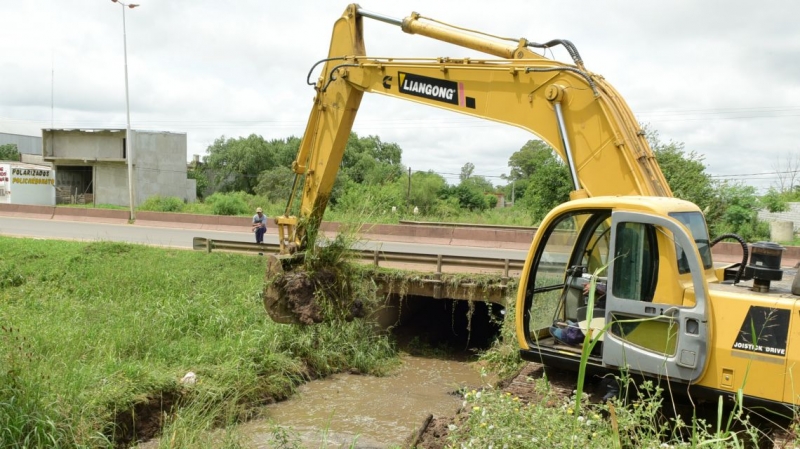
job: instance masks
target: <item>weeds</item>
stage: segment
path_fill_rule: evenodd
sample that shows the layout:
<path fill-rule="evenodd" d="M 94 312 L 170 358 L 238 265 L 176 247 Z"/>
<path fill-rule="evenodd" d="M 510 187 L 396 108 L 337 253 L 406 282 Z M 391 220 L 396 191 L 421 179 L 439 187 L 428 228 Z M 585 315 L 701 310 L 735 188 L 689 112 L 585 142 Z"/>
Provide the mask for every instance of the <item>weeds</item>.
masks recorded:
<path fill-rule="evenodd" d="M 498 337 L 492 344 L 491 348 L 481 354 L 479 360 L 488 370 L 495 373 L 502 378 L 506 378 L 519 371 L 524 363 L 519 354 L 519 350 L 516 344 L 516 324 L 513 317 L 515 317 L 515 307 L 513 297 L 516 291 L 510 288 L 506 301 L 507 306 L 504 312 L 504 319 L 501 325 L 500 333 Z"/>
<path fill-rule="evenodd" d="M 167 197 L 159 195 L 154 195 L 149 197 L 137 207 L 138 210 L 145 211 L 168 212 L 179 212 L 183 211 L 185 203 L 181 198 L 175 197 Z"/>

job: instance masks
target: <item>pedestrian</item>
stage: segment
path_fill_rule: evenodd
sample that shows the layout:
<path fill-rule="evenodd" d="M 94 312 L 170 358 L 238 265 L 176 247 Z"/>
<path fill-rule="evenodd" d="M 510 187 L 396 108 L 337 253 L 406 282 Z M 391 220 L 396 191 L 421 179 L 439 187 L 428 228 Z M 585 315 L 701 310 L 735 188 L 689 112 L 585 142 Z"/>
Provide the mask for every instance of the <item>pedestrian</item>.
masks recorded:
<path fill-rule="evenodd" d="M 267 217 L 263 213 L 261 206 L 256 209 L 256 215 L 253 216 L 252 225 L 252 230 L 255 234 L 256 243 L 263 244 L 263 238 L 265 233 L 267 229 Z"/>

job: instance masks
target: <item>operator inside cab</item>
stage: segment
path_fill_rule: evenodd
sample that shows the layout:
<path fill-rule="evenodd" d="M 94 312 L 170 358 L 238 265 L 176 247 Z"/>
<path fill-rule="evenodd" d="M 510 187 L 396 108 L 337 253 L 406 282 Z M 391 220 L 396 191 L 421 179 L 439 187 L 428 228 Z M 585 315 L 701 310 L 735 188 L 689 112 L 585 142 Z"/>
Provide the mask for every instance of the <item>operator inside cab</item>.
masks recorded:
<path fill-rule="evenodd" d="M 557 341 L 569 345 L 579 345 L 584 342 L 586 333 L 590 327 L 595 330 L 602 329 L 605 323 L 605 303 L 607 284 L 607 275 L 608 257 L 610 250 L 610 217 L 601 219 L 595 220 L 594 227 L 585 243 L 581 265 L 572 267 L 568 270 L 566 286 L 563 292 L 550 329 L 550 333 Z M 591 314 L 589 313 L 591 280 L 593 276 L 597 276 Z"/>

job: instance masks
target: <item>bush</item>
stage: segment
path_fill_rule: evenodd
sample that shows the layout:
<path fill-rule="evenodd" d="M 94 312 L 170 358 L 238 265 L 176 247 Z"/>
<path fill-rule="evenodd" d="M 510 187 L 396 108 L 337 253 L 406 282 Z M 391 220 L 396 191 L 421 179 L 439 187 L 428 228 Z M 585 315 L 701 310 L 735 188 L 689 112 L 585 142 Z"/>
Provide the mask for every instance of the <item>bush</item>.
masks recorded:
<path fill-rule="evenodd" d="M 206 200 L 206 203 L 211 205 L 211 210 L 214 215 L 247 215 L 252 211 L 245 197 L 248 196 L 241 192 L 235 192 L 233 193 L 215 193 Z"/>
<path fill-rule="evenodd" d="M 485 197 L 486 202 L 488 206 L 488 208 L 492 209 L 497 207 L 498 200 L 497 196 L 496 196 L 492 194 L 486 194 Z"/>
<path fill-rule="evenodd" d="M 184 210 L 185 204 L 183 200 L 177 197 L 166 197 L 158 195 L 154 195 L 146 199 L 143 203 L 138 206 L 138 210 L 146 211 L 167 212 L 181 212 Z"/>

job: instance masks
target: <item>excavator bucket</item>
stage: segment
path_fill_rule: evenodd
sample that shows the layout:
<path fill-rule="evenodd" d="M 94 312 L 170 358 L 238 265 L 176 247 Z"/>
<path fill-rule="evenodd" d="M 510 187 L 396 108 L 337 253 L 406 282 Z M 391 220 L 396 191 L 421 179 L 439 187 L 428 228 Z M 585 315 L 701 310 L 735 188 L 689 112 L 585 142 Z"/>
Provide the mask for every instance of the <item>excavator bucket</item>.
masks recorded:
<path fill-rule="evenodd" d="M 264 306 L 267 312 L 273 321 L 283 324 L 300 324 L 301 322 L 296 314 L 293 313 L 288 300 L 283 293 L 281 285 L 284 276 L 283 259 L 279 256 L 273 255 L 269 255 L 267 263 L 267 268 L 265 276 L 265 285 L 263 295 Z"/>
<path fill-rule="evenodd" d="M 270 255 L 268 260 L 263 298 L 266 311 L 275 322 L 285 324 L 303 324 L 307 325 L 319 323 L 325 320 L 322 306 L 318 301 L 317 285 L 320 281 L 321 273 L 310 273 L 303 268 L 300 263 L 303 259 L 302 254 L 293 255 Z M 326 279 L 330 283 L 331 279 Z"/>

